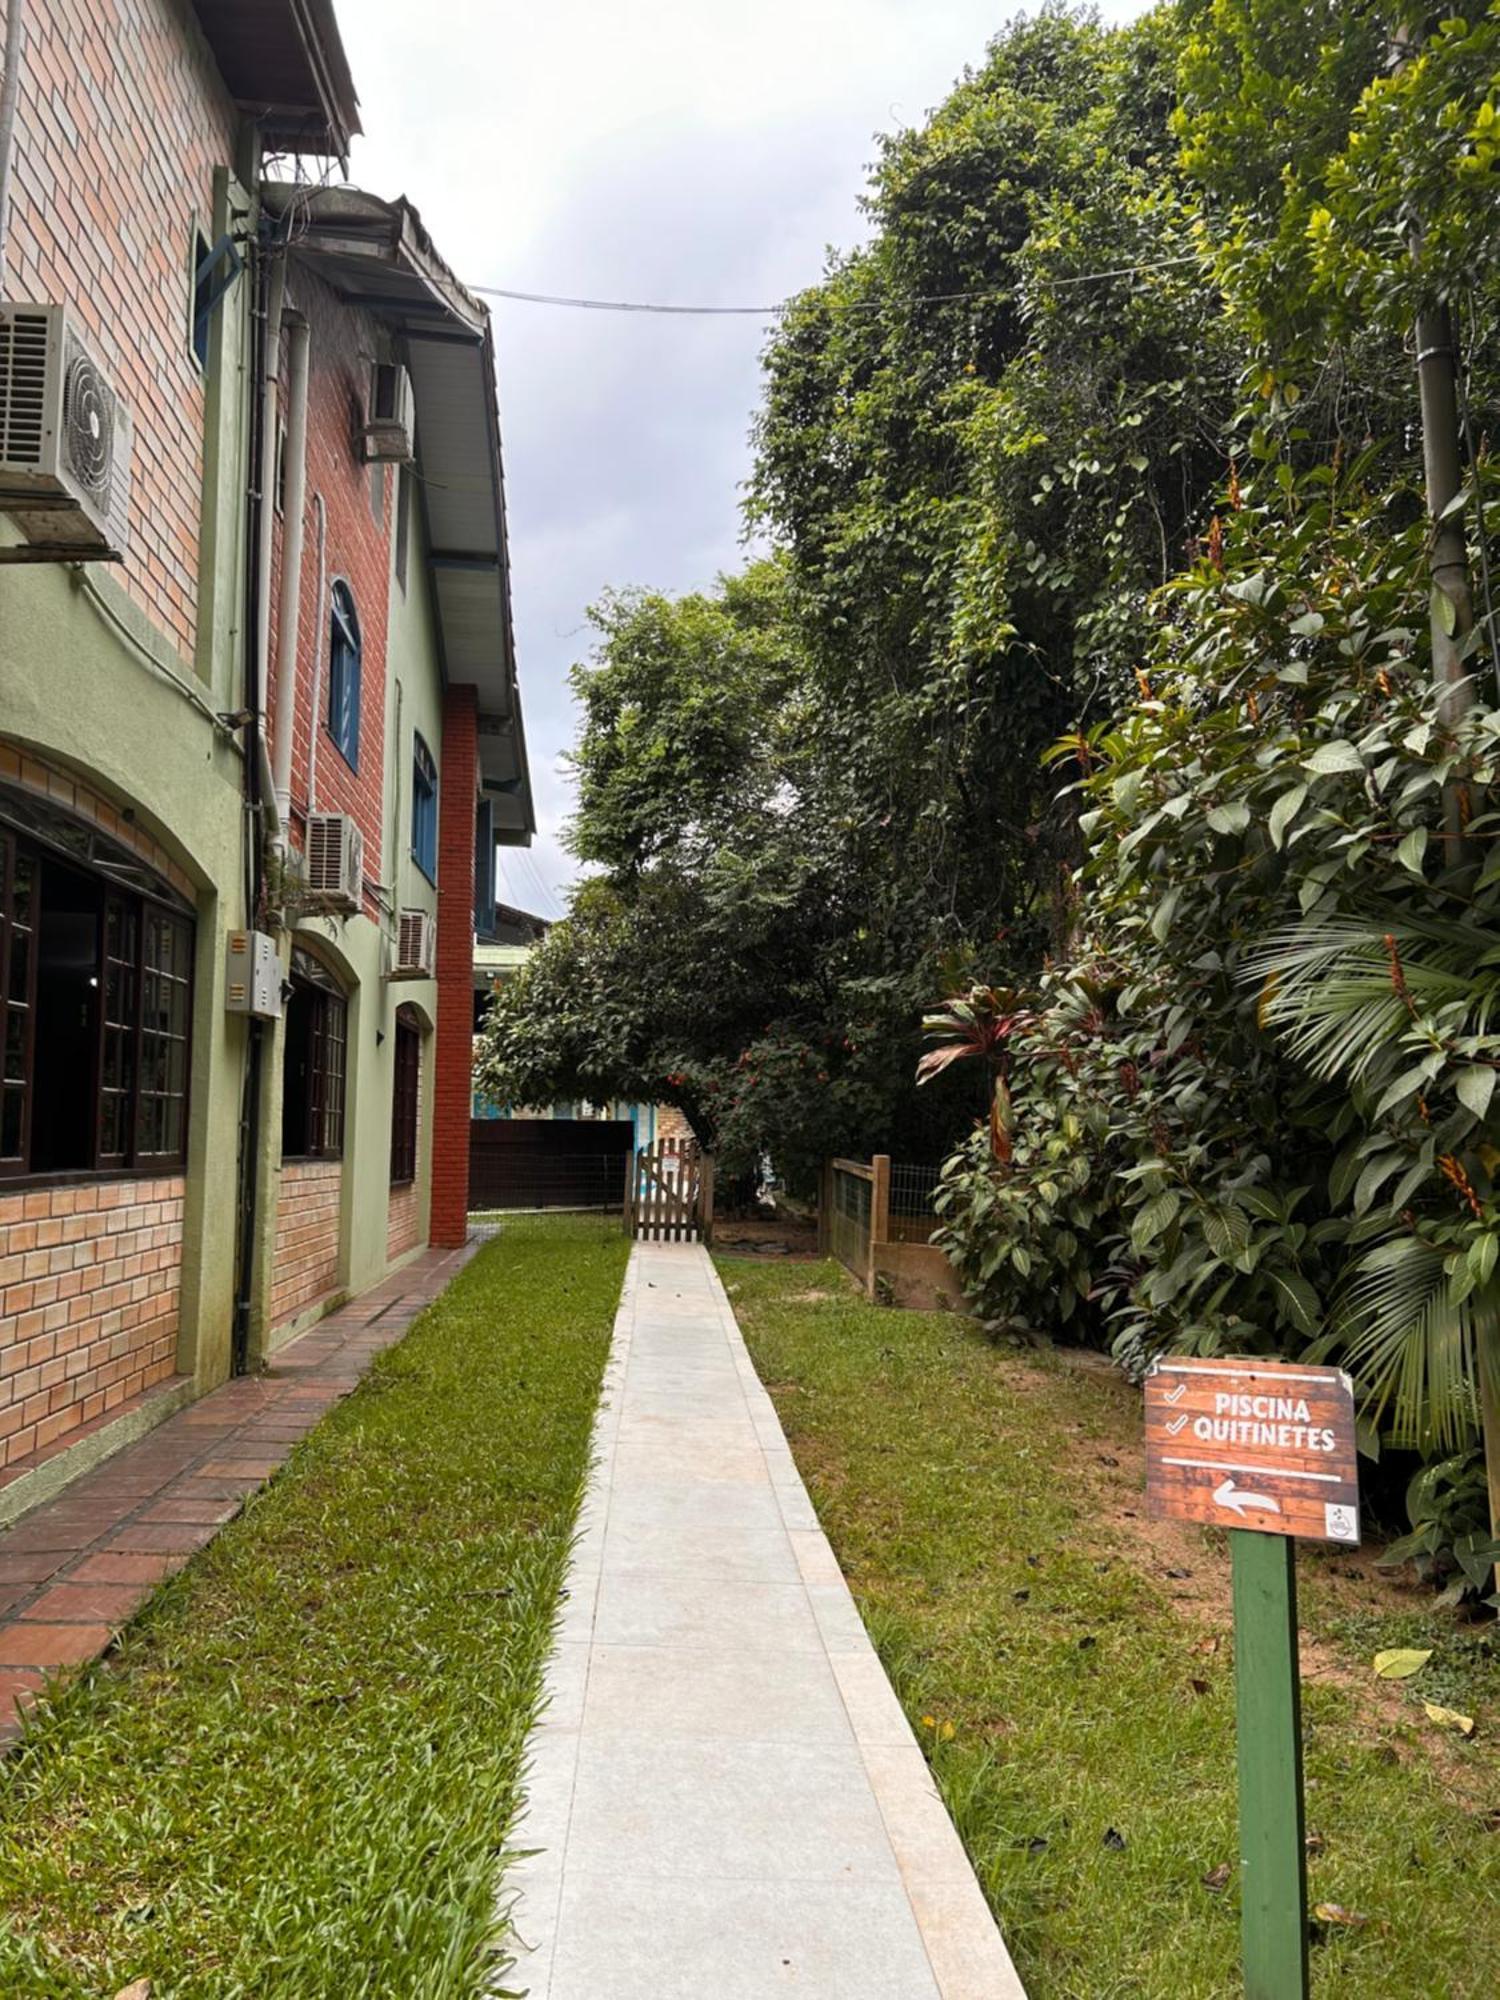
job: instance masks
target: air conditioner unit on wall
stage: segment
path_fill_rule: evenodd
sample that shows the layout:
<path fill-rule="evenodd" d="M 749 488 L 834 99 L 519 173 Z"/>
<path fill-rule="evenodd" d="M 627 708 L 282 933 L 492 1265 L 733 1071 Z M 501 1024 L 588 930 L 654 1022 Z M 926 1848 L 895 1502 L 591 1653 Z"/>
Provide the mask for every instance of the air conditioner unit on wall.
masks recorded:
<path fill-rule="evenodd" d="M 304 857 L 304 891 L 301 900 L 306 906 L 357 912 L 363 907 L 363 836 L 354 819 L 346 814 L 313 814 L 308 817 Z"/>
<path fill-rule="evenodd" d="M 414 456 L 413 402 L 410 378 L 406 369 L 398 364 L 376 362 L 371 367 L 369 400 L 363 435 L 363 449 L 366 462 L 410 463 Z"/>
<path fill-rule="evenodd" d="M 127 547 L 131 430 L 128 410 L 59 305 L 46 304 L 0 303 L 0 511 L 12 516 L 29 542 L 72 560 L 120 559 Z"/>
<path fill-rule="evenodd" d="M 435 921 L 431 914 L 424 909 L 408 908 L 400 911 L 389 976 L 393 980 L 424 979 L 434 977 L 435 957 Z"/>

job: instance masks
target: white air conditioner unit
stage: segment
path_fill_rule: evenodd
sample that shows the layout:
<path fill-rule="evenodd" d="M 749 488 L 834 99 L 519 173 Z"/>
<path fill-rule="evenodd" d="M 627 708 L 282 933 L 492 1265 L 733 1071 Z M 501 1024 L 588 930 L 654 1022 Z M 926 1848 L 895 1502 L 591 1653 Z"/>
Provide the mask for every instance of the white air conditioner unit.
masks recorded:
<path fill-rule="evenodd" d="M 369 401 L 363 435 L 363 451 L 366 462 L 410 463 L 414 456 L 413 398 L 409 374 L 404 367 L 393 363 L 374 363 L 371 368 Z"/>
<path fill-rule="evenodd" d="M 314 814 L 308 817 L 304 857 L 305 884 L 302 901 L 309 906 L 358 912 L 363 904 L 363 836 L 353 818 L 344 814 Z"/>
<path fill-rule="evenodd" d="M 408 908 L 400 911 L 389 976 L 393 980 L 427 979 L 434 977 L 436 933 L 435 919 L 424 909 Z"/>
<path fill-rule="evenodd" d="M 127 548 L 131 426 L 128 411 L 59 305 L 0 303 L 0 510 L 10 515 L 30 542 L 75 560 L 119 559 Z"/>

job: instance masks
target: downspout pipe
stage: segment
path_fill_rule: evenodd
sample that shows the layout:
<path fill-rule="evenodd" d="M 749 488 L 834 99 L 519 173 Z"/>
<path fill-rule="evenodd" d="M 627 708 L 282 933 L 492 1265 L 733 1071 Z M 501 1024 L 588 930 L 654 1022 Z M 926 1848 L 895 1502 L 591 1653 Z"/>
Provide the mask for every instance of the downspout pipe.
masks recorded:
<path fill-rule="evenodd" d="M 317 768 L 322 711 L 323 655 L 327 625 L 327 511 L 322 492 L 314 491 L 313 503 L 317 516 L 318 581 L 317 585 L 313 650 L 313 673 L 311 697 L 311 720 L 308 773 L 308 812 L 318 811 Z"/>
<path fill-rule="evenodd" d="M 6 34 L 3 55 L 3 70 L 0 74 L 0 297 L 4 296 L 5 252 L 9 206 L 11 172 L 18 103 L 24 9 L 24 0 L 7 0 Z"/>
<path fill-rule="evenodd" d="M 280 258 L 269 267 L 263 254 L 256 258 L 256 296 L 251 328 L 252 370 L 249 403 L 249 469 L 246 495 L 250 559 L 245 562 L 245 628 L 244 676 L 250 740 L 244 770 L 247 879 L 246 924 L 258 930 L 265 900 L 266 823 L 275 816 L 274 795 L 263 727 L 264 643 L 269 544 L 264 527 L 272 496 L 264 478 L 263 426 L 267 415 L 268 330 L 273 271 L 281 271 Z M 265 1023 L 253 1017 L 247 1023 L 246 1059 L 242 1085 L 237 1180 L 238 1233 L 235 1292 L 231 1328 L 231 1373 L 241 1376 L 248 1367 L 258 1219 L 258 1189 Z"/>
<path fill-rule="evenodd" d="M 259 467 L 257 499 L 256 593 L 258 612 L 254 633 L 254 683 L 251 707 L 256 716 L 264 833 L 281 838 L 281 822 L 276 803 L 275 779 L 267 755 L 264 726 L 269 675 L 271 587 L 278 438 L 281 332 L 284 308 L 286 264 L 285 253 L 279 246 L 268 253 L 270 257 L 262 335 L 262 367 L 259 400 Z"/>
<path fill-rule="evenodd" d="M 310 343 L 308 322 L 300 313 L 286 312 L 283 316 L 287 332 L 287 425 L 284 463 L 285 487 L 278 627 L 276 700 L 273 729 L 274 789 L 279 828 L 278 845 L 284 853 L 290 823 L 293 744 L 295 728 L 306 495 L 307 423 Z"/>

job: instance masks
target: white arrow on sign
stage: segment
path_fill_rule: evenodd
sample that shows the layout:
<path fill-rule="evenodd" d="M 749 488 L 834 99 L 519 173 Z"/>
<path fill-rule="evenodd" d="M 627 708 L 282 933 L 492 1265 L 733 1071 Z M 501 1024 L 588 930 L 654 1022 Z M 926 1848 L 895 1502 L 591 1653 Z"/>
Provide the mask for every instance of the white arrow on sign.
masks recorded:
<path fill-rule="evenodd" d="M 1280 1513 L 1279 1501 L 1271 1497 L 1242 1491 L 1236 1487 L 1232 1478 L 1225 1478 L 1215 1491 L 1213 1497 L 1215 1504 L 1232 1509 L 1243 1518 L 1246 1508 Z"/>

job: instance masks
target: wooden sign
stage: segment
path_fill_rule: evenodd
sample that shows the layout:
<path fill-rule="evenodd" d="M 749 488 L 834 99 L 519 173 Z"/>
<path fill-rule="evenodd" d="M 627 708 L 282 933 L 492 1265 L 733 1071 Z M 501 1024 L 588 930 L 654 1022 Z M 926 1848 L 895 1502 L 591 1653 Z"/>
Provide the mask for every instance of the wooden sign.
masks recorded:
<path fill-rule="evenodd" d="M 1152 1514 L 1277 1535 L 1358 1545 L 1358 1482 L 1352 1385 L 1341 1369 L 1257 1360 L 1212 1360 L 1185 1357 L 1159 1360 L 1145 1381 L 1148 1508 Z"/>

